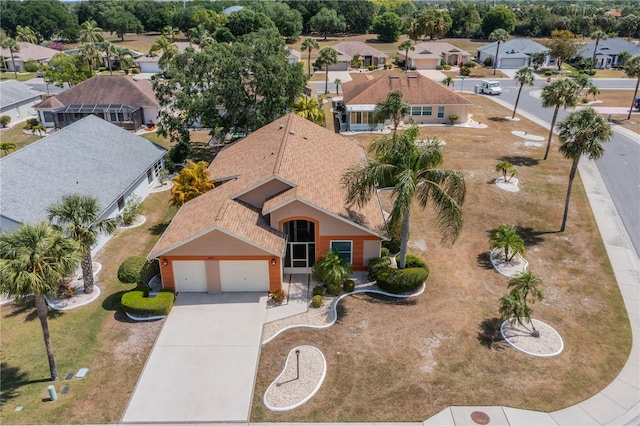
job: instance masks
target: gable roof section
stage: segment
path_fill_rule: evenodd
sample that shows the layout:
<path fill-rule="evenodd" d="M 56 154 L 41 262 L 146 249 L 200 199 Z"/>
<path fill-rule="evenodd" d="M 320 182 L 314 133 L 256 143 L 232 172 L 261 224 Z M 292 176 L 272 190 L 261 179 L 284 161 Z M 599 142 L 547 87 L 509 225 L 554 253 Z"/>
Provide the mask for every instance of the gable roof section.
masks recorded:
<path fill-rule="evenodd" d="M 541 44 L 529 39 L 513 39 L 500 43 L 500 54 L 512 51 L 515 53 L 522 53 L 528 55 L 535 53 L 546 52 L 550 49 Z M 491 55 L 496 55 L 498 42 L 493 42 L 477 48 L 478 52 L 484 52 Z"/>
<path fill-rule="evenodd" d="M 367 56 L 380 57 L 386 58 L 389 56 L 384 53 L 362 42 L 356 41 L 347 41 L 336 44 L 333 47 L 335 50 L 349 57 L 350 60 L 354 55 L 358 54 L 363 56 Z"/>
<path fill-rule="evenodd" d="M 373 80 L 362 78 L 348 82 L 343 84 L 343 98 L 346 105 L 374 105 L 385 99 L 388 93 L 394 90 L 400 90 L 403 94 L 404 101 L 410 105 L 471 105 L 471 102 L 449 88 L 418 73 L 402 73 L 404 74 L 383 76 Z"/>
<path fill-rule="evenodd" d="M 143 80 L 135 81 L 131 78 L 127 76 L 110 76 L 105 75 L 92 77 L 50 98 L 35 106 L 40 109 L 49 108 L 56 108 L 69 105 L 92 104 L 117 104 L 133 106 L 158 106 L 159 104 L 152 87 L 151 81 L 147 80 Z"/>
<path fill-rule="evenodd" d="M 597 55 L 619 55 L 622 51 L 627 51 L 632 56 L 640 55 L 640 46 L 637 45 L 621 38 L 611 38 L 609 39 L 599 40 Z M 579 49 L 579 55 L 583 57 L 592 58 L 596 42 L 592 41 Z"/>
<path fill-rule="evenodd" d="M 449 43 L 443 42 L 425 42 L 414 45 L 415 49 L 414 51 L 409 50 L 409 57 L 411 58 L 434 57 L 434 55 L 440 57 L 447 53 L 452 54 L 469 55 L 469 53 Z M 400 49 L 398 52 L 404 55 L 405 51 Z"/>
<path fill-rule="evenodd" d="M 18 42 L 20 50 L 12 52 L 15 59 L 24 61 L 31 60 L 49 60 L 54 55 L 61 52 L 47 47 L 22 41 Z M 10 61 L 10 50 L 6 48 L 1 49 L 1 54 L 6 60 Z"/>
<path fill-rule="evenodd" d="M 7 80 L 0 83 L 0 110 L 3 110 L 21 102 L 30 100 L 41 99 L 41 93 L 32 90 L 27 84 L 14 80 Z"/>
<path fill-rule="evenodd" d="M 156 162 L 166 153 L 165 149 L 95 116 L 88 116 L 26 147 L 0 159 L 1 201 L 0 214 L 18 222 L 32 222 L 47 219 L 46 208 L 66 195 L 79 193 L 97 198 L 103 211 L 116 201 Z"/>

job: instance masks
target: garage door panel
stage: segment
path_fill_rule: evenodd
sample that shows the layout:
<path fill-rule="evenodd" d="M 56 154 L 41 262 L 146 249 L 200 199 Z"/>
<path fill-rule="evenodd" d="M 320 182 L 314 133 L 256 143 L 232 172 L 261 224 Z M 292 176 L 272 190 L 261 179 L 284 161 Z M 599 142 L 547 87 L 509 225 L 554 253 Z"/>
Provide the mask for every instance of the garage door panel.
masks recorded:
<path fill-rule="evenodd" d="M 256 291 L 269 291 L 269 263 L 265 260 L 235 260 L 231 261 L 219 261 L 221 288 L 223 292 Z"/>
<path fill-rule="evenodd" d="M 175 280 L 176 292 L 207 292 L 207 285 L 205 261 L 187 260 L 173 261 L 174 280 Z"/>

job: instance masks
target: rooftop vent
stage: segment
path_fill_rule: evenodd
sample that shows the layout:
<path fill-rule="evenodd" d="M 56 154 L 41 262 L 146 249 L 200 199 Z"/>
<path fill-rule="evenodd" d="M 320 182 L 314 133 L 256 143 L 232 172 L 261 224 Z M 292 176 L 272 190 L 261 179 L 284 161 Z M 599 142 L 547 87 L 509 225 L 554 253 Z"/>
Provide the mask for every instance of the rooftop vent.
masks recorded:
<path fill-rule="evenodd" d="M 294 135 L 296 133 L 292 130 L 290 130 L 289 133 L 290 135 Z"/>
<path fill-rule="evenodd" d="M 280 129 L 284 128 L 284 124 L 280 124 L 279 126 L 279 130 Z"/>

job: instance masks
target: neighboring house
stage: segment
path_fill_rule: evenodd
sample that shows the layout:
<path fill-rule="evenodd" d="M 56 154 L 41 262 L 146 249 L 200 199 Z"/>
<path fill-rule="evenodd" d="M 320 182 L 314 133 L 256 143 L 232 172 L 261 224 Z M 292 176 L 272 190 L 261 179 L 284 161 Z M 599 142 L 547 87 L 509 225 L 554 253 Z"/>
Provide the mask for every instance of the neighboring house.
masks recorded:
<path fill-rule="evenodd" d="M 470 60 L 470 54 L 446 42 L 426 42 L 414 45 L 415 50 L 409 50 L 408 55 L 409 61 L 409 67 L 415 67 L 415 69 L 436 69 L 442 61 L 450 65 L 460 65 Z M 398 51 L 398 58 L 404 60 L 406 51 Z"/>
<path fill-rule="evenodd" d="M 20 121 L 37 116 L 34 106 L 41 102 L 42 98 L 41 93 L 33 90 L 26 84 L 15 80 L 7 80 L 0 83 L 0 116 L 10 116 L 12 122 Z"/>
<path fill-rule="evenodd" d="M 449 116 L 458 115 L 456 122 L 466 123 L 469 118 L 469 108 L 472 103 L 449 88 L 418 73 L 404 73 L 400 74 L 381 76 L 376 79 L 360 78 L 343 84 L 343 92 L 344 112 L 341 123 L 341 131 L 347 130 L 354 131 L 368 131 L 382 129 L 385 123 L 375 123 L 373 118 L 376 104 L 384 100 L 390 91 L 397 90 L 402 92 L 404 101 L 410 106 L 409 113 L 402 119 L 406 123 L 413 119 L 417 124 L 442 124 L 450 122 Z"/>
<path fill-rule="evenodd" d="M 302 56 L 301 52 L 298 51 L 293 49 L 289 49 L 288 61 L 290 65 L 293 65 L 301 61 L 301 56 Z"/>
<path fill-rule="evenodd" d="M 366 68 L 372 65 L 379 67 L 384 67 L 388 56 L 382 52 L 362 42 L 356 41 L 351 41 L 347 42 L 342 42 L 332 46 L 338 53 L 338 63 L 329 65 L 329 71 L 347 71 L 351 66 L 351 62 L 356 54 L 359 56 L 363 62 L 363 68 Z"/>
<path fill-rule="evenodd" d="M 90 115 L 94 115 L 128 130 L 134 130 L 146 124 L 157 123 L 159 105 L 152 87 L 152 83 L 148 80 L 135 81 L 130 77 L 122 75 L 100 75 L 88 79 L 36 105 L 40 121 L 47 127 L 62 128 Z"/>
<path fill-rule="evenodd" d="M 238 11 L 243 9 L 243 6 L 236 5 L 228 7 L 222 10 L 223 14 L 227 15 L 227 16 L 234 12 Z"/>
<path fill-rule="evenodd" d="M 596 56 L 596 61 L 595 68 L 602 69 L 614 67 L 620 67 L 624 65 L 618 56 L 624 51 L 628 52 L 632 57 L 640 54 L 640 46 L 621 38 L 611 38 L 609 39 L 604 39 L 599 41 Z M 579 49 L 579 56 L 584 59 L 592 59 L 596 43 L 596 41 L 592 41 Z"/>
<path fill-rule="evenodd" d="M 94 116 L 90 116 L 0 159 L 0 200 L 0 231 L 11 231 L 26 222 L 32 223 L 48 219 L 46 209 L 66 195 L 77 194 L 92 196 L 98 199 L 102 210 L 99 218 L 116 218 L 122 214 L 127 198 L 133 193 L 145 199 L 150 189 L 158 180 L 166 150 L 161 147 Z M 108 240 L 108 236 L 102 236 L 93 251 L 99 250 Z"/>
<path fill-rule="evenodd" d="M 499 52 L 497 52 L 497 42 L 489 43 L 478 48 L 476 57 L 480 63 L 484 63 L 487 58 L 491 58 L 491 64 L 494 65 L 496 60 L 496 53 L 498 53 L 498 61 L 497 68 L 502 69 L 517 69 L 526 66 L 531 66 L 531 59 L 530 55 L 534 53 L 549 52 L 548 48 L 541 44 L 529 39 L 513 39 L 500 43 Z M 548 57 L 542 65 L 545 66 L 550 62 Z"/>
<path fill-rule="evenodd" d="M 362 207 L 345 205 L 346 191 L 340 181 L 346 169 L 366 160 L 364 149 L 356 143 L 291 113 L 263 127 L 221 151 L 209 167 L 210 178 L 217 184 L 214 189 L 188 202 L 182 207 L 149 255 L 160 260 L 163 287 L 182 292 L 274 291 L 281 288 L 284 274 L 309 274 L 313 264 L 327 251 L 333 248 L 356 270 L 366 270 L 370 258 L 380 257 L 381 241 L 386 232 L 380 201 L 376 196 Z"/>
<path fill-rule="evenodd" d="M 56 54 L 61 52 L 56 50 L 35 44 L 20 41 L 18 44 L 21 50 L 13 52 L 13 61 L 15 64 L 16 71 L 23 71 L 25 68 L 25 61 L 33 60 L 42 65 L 47 64 L 50 59 Z M 5 64 L 5 68 L 7 71 L 14 72 L 13 63 L 12 64 L 10 49 L 1 48 L 1 54 L 4 59 Z"/>
<path fill-rule="evenodd" d="M 164 72 L 159 65 L 159 61 L 162 55 L 162 51 L 156 51 L 153 55 L 149 54 L 138 57 L 134 59 L 134 64 L 139 68 L 141 73 L 152 73 L 156 74 Z M 174 44 L 178 49 L 178 53 L 184 53 L 187 48 L 190 47 L 199 52 L 201 48 L 197 45 L 186 42 L 175 42 L 171 44 Z"/>

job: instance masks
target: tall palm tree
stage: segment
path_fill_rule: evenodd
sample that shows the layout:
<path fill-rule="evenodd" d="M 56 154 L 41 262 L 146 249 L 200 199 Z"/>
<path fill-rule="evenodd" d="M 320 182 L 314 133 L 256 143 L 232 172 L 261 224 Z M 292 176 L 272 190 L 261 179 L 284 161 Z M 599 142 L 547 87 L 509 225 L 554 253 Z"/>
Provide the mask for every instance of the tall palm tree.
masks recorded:
<path fill-rule="evenodd" d="M 173 44 L 163 35 L 151 46 L 149 53 L 153 54 L 158 51 L 162 52 L 159 62 L 160 66 L 168 70 L 170 61 L 178 54 L 178 50 L 177 46 Z"/>
<path fill-rule="evenodd" d="M 38 44 L 38 39 L 37 35 L 31 28 L 27 26 L 23 27 L 19 24 L 16 28 L 16 35 L 15 39 L 18 41 L 22 41 L 34 44 Z"/>
<path fill-rule="evenodd" d="M 10 37 L 5 37 L 0 44 L 1 47 L 9 50 L 10 54 L 15 77 L 17 80 L 17 71 L 14 58 L 14 53 L 20 51 L 20 47 L 16 40 Z"/>
<path fill-rule="evenodd" d="M 325 124 L 325 116 L 324 111 L 315 98 L 311 97 L 304 96 L 295 101 L 292 107 L 292 111 L 296 114 L 302 117 L 319 125 L 324 126 Z"/>
<path fill-rule="evenodd" d="M 114 58 L 118 61 L 120 72 L 124 69 L 128 70 L 130 68 L 134 66 L 134 61 L 130 50 L 125 48 L 120 47 L 116 47 L 114 54 Z"/>
<path fill-rule="evenodd" d="M 503 250 L 506 262 L 510 262 L 516 255 L 525 253 L 525 249 L 524 242 L 517 232 L 517 228 L 515 226 L 501 225 L 493 231 L 489 240 L 491 249 L 501 249 Z"/>
<path fill-rule="evenodd" d="M 0 142 L 0 150 L 3 151 L 4 155 L 5 156 L 9 154 L 11 152 L 16 150 L 17 148 L 17 144 L 13 142 Z"/>
<path fill-rule="evenodd" d="M 58 373 L 53 353 L 49 330 L 46 303 L 44 296 L 54 293 L 58 282 L 71 272 L 77 265 L 81 258 L 80 249 L 77 242 L 64 238 L 62 234 L 44 221 L 36 224 L 24 223 L 16 230 L 0 234 L 0 293 L 4 293 L 18 297 L 25 297 L 33 293 L 35 300 L 36 312 L 41 324 L 50 371 L 51 380 L 58 380 Z"/>
<path fill-rule="evenodd" d="M 208 164 L 205 160 L 195 163 L 192 161 L 187 161 L 187 164 L 172 181 L 173 185 L 171 189 L 171 194 L 172 198 L 170 204 L 180 207 L 188 201 L 214 188 L 213 183 L 209 180 L 208 169 Z"/>
<path fill-rule="evenodd" d="M 568 186 L 562 223 L 560 232 L 565 231 L 572 185 L 581 156 L 586 155 L 591 159 L 599 159 L 604 153 L 604 149 L 601 144 L 610 140 L 612 133 L 611 127 L 603 116 L 599 114 L 592 108 L 586 108 L 570 113 L 558 126 L 558 133 L 561 143 L 559 150 L 565 157 L 572 160 Z"/>
<path fill-rule="evenodd" d="M 514 78 L 520 85 L 517 96 L 514 108 L 512 115 L 512 119 L 516 118 L 515 117 L 518 104 L 522 89 L 525 84 L 528 84 L 529 86 L 533 86 L 535 79 L 534 73 L 531 68 L 525 66 L 520 68 L 515 74 Z"/>
<path fill-rule="evenodd" d="M 93 43 L 85 43 L 78 48 L 80 56 L 84 58 L 88 65 L 89 69 L 89 73 L 88 77 L 91 77 L 92 73 L 95 68 L 96 64 L 102 60 L 102 53 L 100 49 Z"/>
<path fill-rule="evenodd" d="M 309 37 L 304 40 L 301 45 L 301 49 L 304 51 L 306 50 L 308 54 L 308 74 L 312 76 L 311 69 L 310 61 L 311 57 L 311 51 L 314 49 L 319 49 L 319 46 L 316 39 L 315 38 Z"/>
<path fill-rule="evenodd" d="M 541 95 L 542 101 L 542 105 L 544 108 L 555 107 L 549 133 L 547 145 L 544 157 L 545 161 L 548 157 L 552 136 L 559 109 L 561 107 L 565 109 L 576 106 L 579 95 L 579 86 L 571 79 L 566 78 L 553 81 L 544 87 Z"/>
<path fill-rule="evenodd" d="M 339 96 L 339 88 L 341 83 L 342 83 L 341 79 L 337 78 L 334 81 L 335 86 L 336 84 L 336 95 Z"/>
<path fill-rule="evenodd" d="M 117 49 L 115 45 L 109 41 L 104 41 L 99 44 L 99 48 L 105 55 L 106 66 L 108 67 L 111 75 L 113 74 L 111 63 L 111 59 L 115 59 L 117 53 Z"/>
<path fill-rule="evenodd" d="M 501 299 L 500 314 L 505 319 L 513 316 L 512 321 L 517 323 L 526 328 L 524 322 L 531 324 L 532 329 L 531 336 L 536 338 L 540 336 L 531 320 L 532 309 L 529 305 L 529 299 L 531 299 L 530 303 L 532 304 L 543 299 L 543 295 L 538 286 L 542 284 L 542 280 L 531 271 L 527 271 L 509 280 L 508 286 L 511 290 L 509 294 Z"/>
<path fill-rule="evenodd" d="M 105 40 L 102 34 L 103 31 L 102 28 L 98 27 L 96 22 L 93 20 L 89 20 L 91 21 L 86 21 L 81 24 L 79 33 L 81 41 L 90 43 L 101 42 Z"/>
<path fill-rule="evenodd" d="M 631 115 L 635 102 L 635 100 L 638 94 L 638 90 L 640 85 L 640 55 L 636 55 L 626 62 L 624 67 L 624 71 L 627 76 L 631 78 L 636 78 L 636 83 L 634 93 L 628 115 L 627 119 L 631 119 Z"/>
<path fill-rule="evenodd" d="M 112 235 L 117 231 L 117 224 L 115 219 L 99 219 L 101 211 L 98 200 L 92 197 L 75 194 L 63 197 L 61 201 L 47 208 L 49 221 L 66 236 L 79 243 L 82 253 L 82 259 L 81 263 L 83 278 L 84 292 L 88 294 L 92 293 L 94 285 L 91 249 L 97 242 L 100 234 Z"/>
<path fill-rule="evenodd" d="M 328 86 L 328 80 L 329 64 L 336 64 L 338 61 L 338 54 L 336 50 L 331 47 L 325 47 L 319 51 L 317 61 L 319 65 L 325 67 L 325 95 L 329 93 Z"/>
<path fill-rule="evenodd" d="M 460 171 L 442 169 L 438 168 L 443 163 L 443 158 L 438 140 L 434 140 L 427 144 L 416 144 L 416 138 L 420 132 L 415 124 L 398 135 L 383 135 L 370 146 L 369 151 L 373 155 L 373 159 L 350 168 L 342 177 L 342 183 L 347 189 L 348 193 L 346 203 L 350 205 L 356 204 L 361 206 L 369 202 L 378 188 L 392 188 L 393 207 L 390 218 L 391 229 L 401 223 L 401 238 L 399 268 L 405 268 L 409 230 L 411 206 L 414 199 L 423 210 L 430 200 L 433 203 L 443 241 L 455 242 L 462 228 L 462 206 L 465 197 L 466 187 L 463 175 Z"/>
<path fill-rule="evenodd" d="M 406 51 L 405 52 L 405 72 L 409 71 L 408 70 L 409 59 L 408 55 L 408 51 L 410 50 L 414 51 L 416 49 L 415 48 L 411 39 L 407 39 L 402 42 L 398 47 L 398 49 Z"/>
<path fill-rule="evenodd" d="M 374 112 L 374 121 L 384 123 L 385 120 L 390 119 L 394 123 L 393 135 L 395 136 L 400 122 L 409 110 L 409 105 L 404 101 L 402 92 L 398 90 L 393 90 L 387 94 L 386 99 L 379 102 L 376 105 Z"/>
<path fill-rule="evenodd" d="M 597 30 L 593 32 L 590 36 L 595 42 L 594 50 L 591 61 L 591 69 L 592 71 L 595 67 L 596 63 L 596 58 L 598 46 L 601 40 L 605 40 L 609 37 L 608 36 L 605 32 L 600 30 Z"/>
<path fill-rule="evenodd" d="M 509 33 L 505 30 L 500 28 L 493 31 L 489 36 L 489 41 L 493 42 L 497 42 L 496 56 L 495 59 L 494 70 L 493 74 L 495 75 L 499 62 L 499 51 L 501 42 L 507 41 L 509 37 Z"/>
<path fill-rule="evenodd" d="M 407 34 L 411 40 L 413 40 L 415 44 L 422 34 L 421 32 L 422 30 L 419 22 L 415 20 L 413 20 L 410 24 L 408 28 Z"/>

